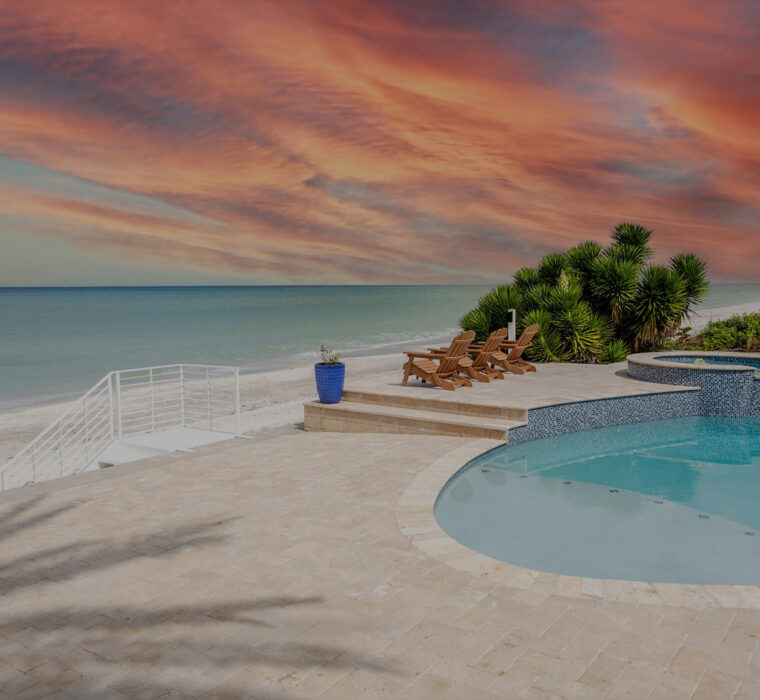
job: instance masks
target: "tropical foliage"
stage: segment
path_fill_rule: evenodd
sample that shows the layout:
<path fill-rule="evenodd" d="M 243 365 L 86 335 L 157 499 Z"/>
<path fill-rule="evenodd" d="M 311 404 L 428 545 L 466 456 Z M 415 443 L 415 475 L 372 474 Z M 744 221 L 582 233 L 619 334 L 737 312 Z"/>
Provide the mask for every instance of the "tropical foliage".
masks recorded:
<path fill-rule="evenodd" d="M 518 315 L 518 331 L 536 322 L 541 326 L 528 353 L 529 358 L 539 362 L 615 362 L 624 360 L 629 351 L 657 349 L 677 333 L 684 319 L 708 290 L 705 263 L 692 253 L 679 253 L 671 258 L 668 265 L 650 264 L 652 231 L 640 225 L 623 222 L 613 229 L 610 243 L 606 248 L 593 241 L 584 242 L 565 252 L 546 255 L 535 268 L 525 267 L 516 272 L 511 283 L 494 288 L 480 299 L 477 306 L 462 317 L 460 324 L 463 329 L 475 331 L 478 339 L 483 339 L 493 330 L 506 325 L 508 309 L 514 308 Z"/>
<path fill-rule="evenodd" d="M 694 338 L 682 338 L 672 346 L 677 349 L 728 350 L 741 350 L 755 352 L 760 352 L 760 313 L 736 315 L 724 320 L 711 322 Z"/>

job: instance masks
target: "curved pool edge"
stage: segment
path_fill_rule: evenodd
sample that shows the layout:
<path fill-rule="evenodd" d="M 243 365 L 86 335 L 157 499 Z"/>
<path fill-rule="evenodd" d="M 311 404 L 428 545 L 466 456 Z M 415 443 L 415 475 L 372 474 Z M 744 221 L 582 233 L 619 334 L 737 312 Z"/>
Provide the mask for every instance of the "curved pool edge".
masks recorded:
<path fill-rule="evenodd" d="M 743 358 L 760 361 L 760 354 L 754 353 L 694 351 L 663 351 L 629 355 L 627 359 L 629 375 L 636 380 L 684 387 L 688 386 L 699 388 L 697 399 L 699 406 L 698 414 L 709 416 L 744 417 L 760 417 L 760 379 L 756 378 L 757 367 L 740 364 Z M 676 357 L 716 357 L 736 359 L 737 365 L 719 364 L 694 364 L 667 360 L 667 356 Z"/>
<path fill-rule="evenodd" d="M 678 357 L 699 357 L 710 356 L 724 358 L 734 358 L 740 361 L 744 358 L 760 361 L 760 353 L 748 353 L 733 351 L 706 351 L 693 350 L 689 351 L 665 351 L 630 354 L 627 358 L 627 362 L 647 367 L 656 367 L 668 369 L 693 370 L 702 372 L 707 371 L 738 372 L 756 371 L 753 365 L 690 364 L 671 362 L 664 358 L 669 356 Z"/>
<path fill-rule="evenodd" d="M 760 608 L 760 586 L 744 585 L 713 585 L 651 582 L 577 577 L 538 571 L 503 562 L 479 553 L 456 541 L 441 528 L 434 515 L 434 507 L 439 495 L 448 482 L 459 472 L 484 455 L 507 444 L 498 440 L 478 439 L 468 442 L 435 460 L 421 471 L 403 492 L 396 506 L 396 521 L 400 531 L 410 543 L 429 556 L 457 570 L 482 578 L 486 578 L 495 585 L 505 585 L 542 598 L 554 595 L 622 602 L 677 606 L 700 610 L 707 608 Z"/>

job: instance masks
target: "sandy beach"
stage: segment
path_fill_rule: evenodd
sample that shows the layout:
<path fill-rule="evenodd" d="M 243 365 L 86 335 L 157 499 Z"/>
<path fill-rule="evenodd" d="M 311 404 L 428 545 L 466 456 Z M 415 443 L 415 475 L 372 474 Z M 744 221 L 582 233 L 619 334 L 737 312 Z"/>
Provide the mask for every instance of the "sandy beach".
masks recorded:
<path fill-rule="evenodd" d="M 313 373 L 313 364 L 296 365 L 272 371 L 241 375 L 241 401 L 243 412 L 243 430 L 247 433 L 256 433 L 301 423 L 303 419 L 303 403 L 316 397 Z M 0 411 L 0 464 L 10 459 L 63 411 L 70 400 L 11 408 Z M 403 355 L 395 349 L 387 354 L 351 357 L 345 359 L 348 376 L 362 381 L 398 368 L 400 378 Z M 687 324 L 696 332 L 705 327 L 710 321 L 724 319 L 736 314 L 760 312 L 760 301 L 706 309 L 694 313 Z"/>
<path fill-rule="evenodd" d="M 707 308 L 700 311 L 694 311 L 685 325 L 690 326 L 694 332 L 699 332 L 711 322 L 725 319 L 737 314 L 754 313 L 760 313 L 760 301 L 753 301 L 740 304 L 711 308 Z"/>

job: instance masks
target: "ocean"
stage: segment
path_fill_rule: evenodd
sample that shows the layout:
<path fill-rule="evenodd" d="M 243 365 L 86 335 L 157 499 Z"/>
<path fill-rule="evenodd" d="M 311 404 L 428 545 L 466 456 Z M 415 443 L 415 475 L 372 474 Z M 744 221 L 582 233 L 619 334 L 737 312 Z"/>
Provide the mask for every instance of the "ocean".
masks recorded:
<path fill-rule="evenodd" d="M 0 288 L 0 408 L 80 395 L 110 370 L 163 364 L 184 363 L 235 365 L 253 373 L 318 360 L 318 348 L 323 342 L 346 356 L 383 353 L 445 340 L 457 330 L 457 321 L 489 287 L 483 286 L 324 286 L 40 288 Z M 760 285 L 714 285 L 703 308 L 760 300 Z"/>

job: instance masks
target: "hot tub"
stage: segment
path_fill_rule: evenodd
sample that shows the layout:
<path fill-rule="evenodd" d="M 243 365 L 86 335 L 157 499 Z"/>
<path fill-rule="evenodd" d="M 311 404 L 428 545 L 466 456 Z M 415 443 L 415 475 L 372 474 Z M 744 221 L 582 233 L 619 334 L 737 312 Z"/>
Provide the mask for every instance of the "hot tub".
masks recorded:
<path fill-rule="evenodd" d="M 706 352 L 682 351 L 677 352 L 641 353 L 628 356 L 628 372 L 634 378 L 645 381 L 683 386 L 696 386 L 701 388 L 702 415 L 745 417 L 760 416 L 760 354 L 733 352 Z"/>

